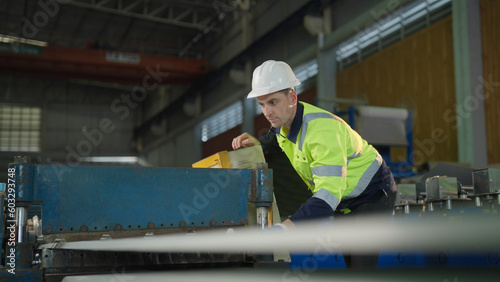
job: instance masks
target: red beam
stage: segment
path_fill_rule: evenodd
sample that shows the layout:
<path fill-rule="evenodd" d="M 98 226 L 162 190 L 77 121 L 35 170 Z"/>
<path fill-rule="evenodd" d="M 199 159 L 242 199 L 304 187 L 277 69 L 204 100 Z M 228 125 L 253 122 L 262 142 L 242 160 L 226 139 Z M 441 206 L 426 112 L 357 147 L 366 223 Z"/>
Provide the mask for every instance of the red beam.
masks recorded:
<path fill-rule="evenodd" d="M 107 50 L 83 49 L 66 47 L 48 46 L 41 49 L 41 54 L 24 54 L 12 52 L 0 51 L 0 73 L 35 76 L 72 79 L 82 79 L 140 85 L 145 84 L 151 85 L 155 83 L 166 84 L 181 84 L 192 83 L 207 73 L 209 69 L 207 59 L 185 58 L 173 57 L 144 54 L 119 52 Z"/>

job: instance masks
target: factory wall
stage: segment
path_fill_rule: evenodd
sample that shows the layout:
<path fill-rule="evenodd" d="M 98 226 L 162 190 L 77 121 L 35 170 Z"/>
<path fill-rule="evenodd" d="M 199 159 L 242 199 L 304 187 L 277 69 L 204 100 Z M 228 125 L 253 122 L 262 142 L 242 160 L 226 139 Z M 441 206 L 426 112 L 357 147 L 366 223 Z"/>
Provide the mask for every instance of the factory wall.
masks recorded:
<path fill-rule="evenodd" d="M 414 141 L 414 160 L 417 165 L 431 160 L 436 161 L 449 161 L 454 162 L 458 160 L 457 134 L 454 121 L 455 91 L 453 53 L 452 24 L 451 16 L 395 44 L 390 46 L 337 74 L 337 96 L 344 98 L 366 97 L 370 105 L 389 107 L 402 107 L 414 110 L 415 120 L 413 127 Z"/>
<path fill-rule="evenodd" d="M 123 120 L 113 112 L 109 104 L 84 104 L 50 103 L 45 106 L 45 125 L 43 147 L 43 152 L 64 152 L 69 155 L 88 156 L 111 156 L 130 155 L 133 153 L 130 146 L 132 141 L 133 123 L 128 121 L 127 119 L 133 120 L 133 115 Z"/>
<path fill-rule="evenodd" d="M 172 165 L 179 167 L 191 167 L 193 160 L 197 160 L 196 155 L 195 157 L 194 142 L 195 137 L 192 130 L 191 130 L 180 133 L 176 138 L 175 141 L 176 142 L 175 147 L 176 149 L 174 153 L 175 159 L 175 163 Z"/>
<path fill-rule="evenodd" d="M 146 157 L 147 161 L 150 166 L 159 167 L 168 167 L 172 165 L 170 164 L 173 164 L 175 160 L 174 151 L 174 142 L 169 142 L 161 145 L 148 152 L 145 157 Z"/>
<path fill-rule="evenodd" d="M 123 89 L 104 88 L 96 85 L 82 84 L 59 80 L 52 80 L 33 78 L 26 78 L 14 76 L 4 76 L 0 81 L 0 88 L 5 90 L 0 98 L 0 103 L 17 103 L 40 106 L 43 113 L 41 154 L 45 155 L 49 154 L 57 156 L 69 153 L 65 148 L 68 146 L 77 151 L 79 146 L 84 151 L 82 155 L 108 155 L 129 155 L 133 153 L 130 144 L 137 112 L 124 104 L 121 100 L 121 95 L 129 89 Z M 84 145 L 92 144 L 86 149 Z"/>
<path fill-rule="evenodd" d="M 39 106 L 42 112 L 41 129 L 41 152 L 0 152 L 1 164 L 0 171 L 6 171 L 8 163 L 12 162 L 14 156 L 22 155 L 31 157 L 33 163 L 46 164 L 80 165 L 85 163 L 81 158 L 93 156 L 128 156 L 137 154 L 131 145 L 134 126 L 138 112 L 134 109 L 125 106 L 121 101 L 121 95 L 130 89 L 119 86 L 112 88 L 85 82 L 72 82 L 63 80 L 13 76 L 0 76 L 0 103 Z"/>
<path fill-rule="evenodd" d="M 271 1 L 264 1 L 258 2 L 256 6 L 251 8 L 250 12 L 243 12 L 237 11 L 231 18 L 225 19 L 224 24 L 228 31 L 221 35 L 220 40 L 217 40 L 210 44 L 209 59 L 212 65 L 219 67 L 225 64 L 247 48 L 258 39 L 268 33 L 280 23 L 284 19 L 291 15 L 298 9 L 305 5 L 309 1 L 303 0 L 290 1 L 276 0 Z M 296 27 L 290 27 L 292 32 Z"/>
<path fill-rule="evenodd" d="M 145 157 L 149 166 L 160 167 L 189 167 L 199 158 L 195 154 L 196 150 L 194 150 L 195 138 L 194 134 L 192 130 L 188 130 L 179 134 L 167 142 L 165 142 L 146 153 Z"/>
<path fill-rule="evenodd" d="M 484 95 L 486 118 L 487 145 L 488 153 L 488 160 L 489 164 L 495 164 L 500 163 L 500 148 L 498 145 L 500 141 L 500 113 L 498 109 L 500 109 L 500 55 L 498 51 L 498 47 L 500 43 L 500 35 L 498 31 L 500 24 L 500 19 L 497 12 L 500 11 L 500 2 L 495 0 L 482 0 L 480 3 L 482 35 L 483 67 L 483 80 L 479 81 L 484 87 Z"/>

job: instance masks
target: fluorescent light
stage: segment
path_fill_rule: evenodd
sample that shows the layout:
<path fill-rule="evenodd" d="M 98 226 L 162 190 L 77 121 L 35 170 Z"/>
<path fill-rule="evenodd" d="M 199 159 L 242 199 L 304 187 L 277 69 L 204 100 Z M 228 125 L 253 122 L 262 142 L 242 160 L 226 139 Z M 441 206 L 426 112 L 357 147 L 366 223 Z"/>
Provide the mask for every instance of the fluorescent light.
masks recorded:
<path fill-rule="evenodd" d="M 0 42 L 4 43 L 8 43 L 10 44 L 15 43 L 19 43 L 33 45 L 43 47 L 47 46 L 48 44 L 47 42 L 29 39 L 13 36 L 0 34 Z"/>
<path fill-rule="evenodd" d="M 107 163 L 137 163 L 138 161 L 138 157 L 134 156 L 97 156 L 93 157 L 88 157 L 82 158 L 82 161 L 86 162 Z"/>

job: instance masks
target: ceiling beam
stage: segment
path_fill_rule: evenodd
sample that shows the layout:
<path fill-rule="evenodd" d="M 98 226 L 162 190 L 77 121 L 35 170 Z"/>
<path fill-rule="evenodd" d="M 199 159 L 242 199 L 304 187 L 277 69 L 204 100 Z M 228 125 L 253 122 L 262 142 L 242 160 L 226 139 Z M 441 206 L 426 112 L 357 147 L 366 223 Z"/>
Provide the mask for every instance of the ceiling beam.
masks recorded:
<path fill-rule="evenodd" d="M 68 0 L 64 2 L 66 5 L 70 5 L 81 8 L 90 9 L 107 13 L 115 14 L 149 21 L 172 25 L 187 28 L 202 30 L 209 28 L 213 31 L 213 28 L 205 25 L 205 22 L 200 22 L 188 21 L 189 18 L 185 20 L 181 20 L 188 14 L 193 12 L 194 7 L 175 6 L 179 9 L 185 9 L 180 13 L 171 18 L 167 18 L 158 16 L 159 10 L 163 10 L 169 6 L 165 4 L 156 9 L 154 9 L 149 13 L 144 13 L 152 8 L 150 7 L 144 7 L 151 4 L 146 1 L 139 0 L 124 8 L 119 5 L 107 5 L 111 0 L 104 0 L 100 2 L 97 2 L 85 0 Z M 140 5 L 143 5 L 142 9 L 136 9 L 141 12 L 136 12 L 131 8 L 136 8 Z M 205 11 L 210 12 L 210 10 L 202 7 Z M 171 5 L 169 10 L 173 10 Z"/>
<path fill-rule="evenodd" d="M 158 84 L 181 84 L 192 83 L 205 75 L 209 70 L 207 59 L 184 58 L 133 53 L 128 53 L 105 50 L 86 49 L 54 46 L 49 46 L 33 50 L 28 53 L 18 53 L 6 51 L 0 51 L 0 73 L 71 79 L 81 79 L 97 81 L 113 82 L 136 85 L 143 85 L 145 80 L 151 84 L 156 80 Z"/>
<path fill-rule="evenodd" d="M 162 12 L 170 6 L 167 4 L 163 4 L 163 5 L 157 8 L 148 14 L 151 15 L 149 16 L 155 17 L 161 12 Z"/>
<path fill-rule="evenodd" d="M 129 11 L 129 12 L 134 9 L 138 7 L 139 5 L 143 4 L 143 8 L 142 10 L 143 14 L 148 14 L 143 12 L 148 10 L 144 7 L 147 7 L 147 3 L 143 2 L 143 0 L 136 0 L 136 1 L 127 6 L 128 7 L 123 8 L 124 11 Z"/>

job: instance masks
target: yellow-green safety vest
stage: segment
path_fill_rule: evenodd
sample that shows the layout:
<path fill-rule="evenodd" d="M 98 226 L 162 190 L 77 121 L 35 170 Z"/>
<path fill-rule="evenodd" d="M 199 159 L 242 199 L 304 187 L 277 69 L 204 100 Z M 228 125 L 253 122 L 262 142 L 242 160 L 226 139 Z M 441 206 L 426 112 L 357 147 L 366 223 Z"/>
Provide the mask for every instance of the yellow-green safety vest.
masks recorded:
<path fill-rule="evenodd" d="M 299 102 L 303 107 L 302 123 L 296 136 L 286 136 L 282 127 L 277 135 L 277 142 L 289 159 L 294 168 L 313 193 L 313 197 L 321 198 L 335 210 L 341 200 L 355 198 L 363 192 L 374 175 L 378 170 L 383 161 L 382 156 L 342 119 L 335 115 L 324 110 L 304 102 Z"/>

